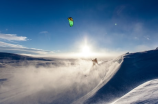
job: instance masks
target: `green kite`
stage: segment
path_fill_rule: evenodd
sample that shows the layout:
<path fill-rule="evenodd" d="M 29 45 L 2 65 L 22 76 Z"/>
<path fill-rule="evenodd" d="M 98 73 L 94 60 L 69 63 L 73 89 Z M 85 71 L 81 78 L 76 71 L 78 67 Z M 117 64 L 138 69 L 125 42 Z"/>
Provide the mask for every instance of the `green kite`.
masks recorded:
<path fill-rule="evenodd" d="M 72 17 L 70 17 L 68 18 L 70 27 L 74 26 L 73 25 L 73 21 Z"/>

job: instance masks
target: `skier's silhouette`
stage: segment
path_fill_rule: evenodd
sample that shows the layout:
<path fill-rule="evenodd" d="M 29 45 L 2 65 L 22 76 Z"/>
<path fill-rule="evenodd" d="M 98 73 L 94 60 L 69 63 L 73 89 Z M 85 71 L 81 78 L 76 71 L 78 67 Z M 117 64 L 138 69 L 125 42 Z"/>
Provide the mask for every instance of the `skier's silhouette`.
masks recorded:
<path fill-rule="evenodd" d="M 98 64 L 97 58 L 96 58 L 92 60 L 93 64 L 93 66 L 96 64 Z"/>

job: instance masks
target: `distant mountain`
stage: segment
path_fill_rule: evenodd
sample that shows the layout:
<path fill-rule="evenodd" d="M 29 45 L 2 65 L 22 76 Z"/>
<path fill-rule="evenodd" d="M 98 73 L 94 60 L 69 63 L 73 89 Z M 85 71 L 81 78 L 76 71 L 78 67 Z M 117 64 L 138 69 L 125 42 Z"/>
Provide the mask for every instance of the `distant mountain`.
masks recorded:
<path fill-rule="evenodd" d="M 91 97 L 84 102 L 84 104 L 98 104 L 98 102 L 102 101 L 106 104 L 122 96 L 139 85 L 145 82 L 153 79 L 158 78 L 158 50 L 151 50 L 149 51 L 141 52 L 125 54 L 124 57 L 123 62 L 121 65 L 119 70 L 118 71 L 111 80 L 96 92 L 94 96 Z"/>
<path fill-rule="evenodd" d="M 0 52 L 0 68 L 1 68 L 5 67 L 9 65 L 10 66 L 17 66 L 15 67 L 21 66 L 25 66 L 32 65 L 38 67 L 42 66 L 47 67 L 51 66 L 49 65 L 54 65 L 58 66 L 60 65 L 64 65 L 64 63 L 57 63 L 58 60 L 62 60 L 63 59 L 51 58 L 46 57 L 44 58 L 38 58 L 29 56 L 16 54 L 10 53 Z"/>
<path fill-rule="evenodd" d="M 15 54 L 11 53 L 8 53 L 0 52 L 0 60 L 22 60 L 20 61 L 25 60 L 39 60 L 48 61 L 52 61 L 52 60 L 41 58 L 37 58 L 28 56 Z"/>

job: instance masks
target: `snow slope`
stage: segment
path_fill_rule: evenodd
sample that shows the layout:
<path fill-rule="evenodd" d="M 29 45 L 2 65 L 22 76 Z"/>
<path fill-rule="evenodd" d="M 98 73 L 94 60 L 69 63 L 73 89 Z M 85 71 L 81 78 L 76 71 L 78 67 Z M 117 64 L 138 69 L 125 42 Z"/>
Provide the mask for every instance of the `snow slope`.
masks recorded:
<path fill-rule="evenodd" d="M 91 97 L 103 86 L 113 77 L 118 70 L 120 66 L 123 61 L 123 60 L 122 56 L 119 57 L 109 61 L 107 61 L 103 63 L 99 66 L 97 68 L 98 71 L 102 73 L 105 73 L 101 80 L 100 81 L 97 86 L 96 85 L 94 89 L 93 87 L 93 90 L 92 90 L 85 95 L 79 99 L 73 102 L 72 104 L 83 104 L 85 100 L 86 100 Z M 100 69 L 104 69 L 105 70 L 100 70 Z"/>
<path fill-rule="evenodd" d="M 108 104 L 119 98 L 127 93 L 136 87 L 145 82 L 153 79 L 158 78 L 158 50 L 149 50 L 151 51 L 139 52 L 135 53 L 125 54 L 123 60 L 124 60 L 121 65 L 117 73 L 110 79 L 108 83 L 107 83 L 101 88 L 91 97 L 85 100 L 84 104 L 102 104 L 103 101 L 105 103 L 103 104 Z"/>
<path fill-rule="evenodd" d="M 137 87 L 122 97 L 112 103 L 113 104 L 158 104 L 158 79 L 153 79 L 155 80 L 148 81 L 145 83 Z"/>
<path fill-rule="evenodd" d="M 92 62 L 87 60 L 73 59 L 48 59 L 44 58 L 44 59 L 39 58 L 27 57 L 19 55 L 11 54 L 2 55 L 0 52 L 0 104 L 72 104 L 107 104 L 111 103 L 115 101 L 120 102 L 124 102 L 127 96 L 121 97 L 126 94 L 132 90 L 137 92 L 139 90 L 133 90 L 133 89 L 147 81 L 158 78 L 158 50 L 151 50 L 149 51 L 133 53 L 128 53 L 124 55 L 111 60 L 106 61 L 101 64 L 97 66 L 92 67 Z M 131 102 L 140 102 L 146 99 L 139 98 L 143 100 L 131 100 Z M 149 97 L 155 100 L 150 99 L 150 101 L 156 101 L 156 92 L 155 97 Z M 131 94 L 130 97 L 134 98 Z M 142 90 L 146 87 L 142 87 Z"/>
<path fill-rule="evenodd" d="M 118 69 L 118 67 L 121 63 L 123 61 L 119 59 L 106 61 L 102 64 L 101 65 L 92 67 L 93 62 L 92 64 L 91 60 L 69 59 L 45 59 L 29 57 L 24 56 L 20 55 L 5 53 L 0 53 L 0 59 L 1 57 L 0 64 L 1 68 L 0 69 L 0 104 L 69 104 L 85 95 L 96 87 L 98 84 L 99 83 L 103 84 L 105 80 L 106 77 L 111 79 L 112 75 L 117 71 L 112 69 Z"/>

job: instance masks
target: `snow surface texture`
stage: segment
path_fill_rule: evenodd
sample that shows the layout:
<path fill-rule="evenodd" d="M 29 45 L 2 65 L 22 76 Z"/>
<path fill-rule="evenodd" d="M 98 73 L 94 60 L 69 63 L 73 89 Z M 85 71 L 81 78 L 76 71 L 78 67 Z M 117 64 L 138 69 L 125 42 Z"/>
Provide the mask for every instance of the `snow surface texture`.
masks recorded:
<path fill-rule="evenodd" d="M 113 104 L 158 104 L 158 79 L 154 79 L 156 80 L 152 80 L 145 83 L 139 86 L 128 93 L 119 99 L 112 103 Z"/>
<path fill-rule="evenodd" d="M 84 96 L 77 100 L 72 103 L 73 104 L 83 104 L 85 100 L 86 100 L 91 97 L 103 86 L 113 77 L 118 70 L 120 65 L 123 61 L 123 60 L 122 56 L 121 56 L 117 58 L 104 63 L 97 68 L 98 71 L 101 71 L 102 69 L 103 73 L 105 72 L 104 76 L 102 78 L 97 86 L 92 90 Z M 104 70 L 106 71 L 103 71 Z"/>
<path fill-rule="evenodd" d="M 69 104 L 78 99 L 92 90 L 99 84 L 97 83 L 103 83 L 104 80 L 107 75 L 111 78 L 111 73 L 113 73 L 113 69 L 117 69 L 117 68 L 120 64 L 118 59 L 116 60 L 111 60 L 107 61 L 104 63 L 97 66 L 92 67 L 93 62 L 92 64 L 91 60 L 87 61 L 88 60 L 79 60 L 81 59 L 73 60 L 45 59 L 26 57 L 19 55 L 10 54 L 10 55 L 6 54 L 6 56 L 3 52 L 3 55 L 0 55 L 0 63 L 1 61 L 0 70 L 0 104 Z"/>
<path fill-rule="evenodd" d="M 109 104 L 115 101 L 115 104 L 127 104 L 129 103 L 124 103 L 126 99 L 132 104 L 148 104 L 158 104 L 156 97 L 157 93 L 155 87 L 143 86 L 140 90 L 132 90 L 147 81 L 152 80 L 152 86 L 156 85 L 156 80 L 154 81 L 153 79 L 158 79 L 158 50 L 151 50 L 149 51 L 133 53 L 129 53 L 119 57 L 112 60 L 107 60 L 99 65 L 92 67 L 92 62 L 87 60 L 75 59 L 46 59 L 27 57 L 19 55 L 7 54 L 0 54 L 0 104 L 72 104 Z M 139 95 L 137 92 L 141 90 L 146 93 L 139 92 Z M 136 92 L 131 94 L 131 90 Z M 141 99 L 136 99 L 136 96 Z M 129 96 L 122 96 L 126 94 Z M 128 100 L 133 98 L 135 100 Z M 139 97 L 143 95 L 145 97 Z M 148 89 L 151 88 L 151 90 Z"/>
<path fill-rule="evenodd" d="M 157 79 L 158 77 L 158 50 L 151 50 L 149 51 L 141 52 L 125 54 L 123 57 L 123 61 L 119 69 L 115 75 L 102 87 L 91 97 L 85 100 L 84 104 L 109 104 L 117 99 L 121 97 L 136 87 L 145 82 L 153 79 Z"/>

